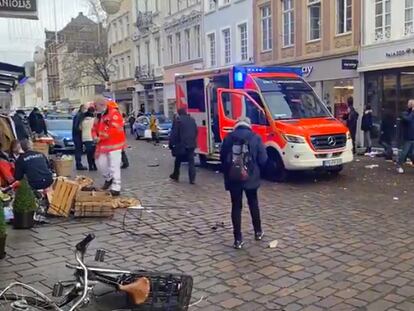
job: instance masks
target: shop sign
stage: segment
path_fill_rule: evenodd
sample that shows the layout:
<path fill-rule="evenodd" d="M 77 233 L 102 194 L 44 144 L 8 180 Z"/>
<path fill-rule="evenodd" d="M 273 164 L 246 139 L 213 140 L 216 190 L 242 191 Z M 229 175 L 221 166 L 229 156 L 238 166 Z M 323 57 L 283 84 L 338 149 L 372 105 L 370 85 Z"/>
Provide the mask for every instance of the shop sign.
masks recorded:
<path fill-rule="evenodd" d="M 414 54 L 414 48 L 408 48 L 406 49 L 401 49 L 391 52 L 387 52 L 385 53 L 386 57 L 394 57 L 403 56 L 411 54 Z"/>
<path fill-rule="evenodd" d="M 37 0 L 0 0 L 0 17 L 15 18 L 34 19 L 38 19 L 37 12 Z"/>
<path fill-rule="evenodd" d="M 308 77 L 312 74 L 314 67 L 312 66 L 304 66 L 303 68 L 302 66 L 302 71 L 303 77 L 307 78 Z"/>
<path fill-rule="evenodd" d="M 154 85 L 155 88 L 162 88 L 163 87 L 163 83 L 157 82 L 155 82 Z"/>
<path fill-rule="evenodd" d="M 342 70 L 356 70 L 358 67 L 358 60 L 354 59 L 342 59 Z"/>

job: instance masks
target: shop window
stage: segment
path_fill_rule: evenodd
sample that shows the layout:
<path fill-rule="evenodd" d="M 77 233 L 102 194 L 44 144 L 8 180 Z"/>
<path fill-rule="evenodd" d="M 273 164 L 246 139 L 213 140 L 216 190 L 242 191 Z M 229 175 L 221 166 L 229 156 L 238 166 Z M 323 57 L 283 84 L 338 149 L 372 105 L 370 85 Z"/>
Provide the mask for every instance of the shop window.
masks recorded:
<path fill-rule="evenodd" d="M 352 31 L 352 0 L 337 0 L 337 33 L 340 34 L 346 33 Z"/>
<path fill-rule="evenodd" d="M 187 86 L 187 92 L 188 108 L 200 112 L 205 112 L 206 110 L 205 100 L 204 85 L 204 80 L 202 79 L 198 79 L 196 80 L 191 80 L 186 82 Z"/>
<path fill-rule="evenodd" d="M 321 1 L 319 0 L 308 0 L 308 4 L 309 26 L 309 40 L 311 41 L 320 39 L 321 35 Z"/>
<path fill-rule="evenodd" d="M 414 0 L 405 0 L 405 14 L 404 33 L 406 35 L 412 35 L 414 32 Z"/>
<path fill-rule="evenodd" d="M 375 0 L 375 40 L 380 40 L 389 39 L 391 36 L 391 0 Z"/>

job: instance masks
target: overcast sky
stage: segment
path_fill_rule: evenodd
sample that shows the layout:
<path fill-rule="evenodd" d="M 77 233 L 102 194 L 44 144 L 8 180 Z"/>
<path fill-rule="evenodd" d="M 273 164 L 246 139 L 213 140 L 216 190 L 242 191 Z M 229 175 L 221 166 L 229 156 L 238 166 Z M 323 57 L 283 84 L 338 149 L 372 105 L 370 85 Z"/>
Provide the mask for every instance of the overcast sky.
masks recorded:
<path fill-rule="evenodd" d="M 55 31 L 53 1 L 56 1 L 57 23 L 58 29 L 62 28 L 69 22 L 72 17 L 76 17 L 81 10 L 86 16 L 88 12 L 87 0 L 38 0 L 39 20 L 35 21 L 30 20 L 18 19 L 0 18 L 0 62 L 5 62 L 20 65 L 27 61 L 32 61 L 34 49 L 37 45 L 44 46 L 44 29 Z"/>

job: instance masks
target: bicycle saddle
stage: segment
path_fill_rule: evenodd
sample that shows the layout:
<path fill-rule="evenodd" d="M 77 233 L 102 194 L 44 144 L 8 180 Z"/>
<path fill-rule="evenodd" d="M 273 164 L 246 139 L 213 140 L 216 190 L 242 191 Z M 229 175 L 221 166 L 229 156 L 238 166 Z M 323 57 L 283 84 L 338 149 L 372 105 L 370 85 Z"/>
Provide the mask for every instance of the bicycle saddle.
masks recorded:
<path fill-rule="evenodd" d="M 119 285 L 119 290 L 120 290 L 127 293 L 131 299 L 134 304 L 138 305 L 144 303 L 147 299 L 149 295 L 150 291 L 150 283 L 149 279 L 145 277 L 142 277 L 131 283 L 127 285 Z"/>

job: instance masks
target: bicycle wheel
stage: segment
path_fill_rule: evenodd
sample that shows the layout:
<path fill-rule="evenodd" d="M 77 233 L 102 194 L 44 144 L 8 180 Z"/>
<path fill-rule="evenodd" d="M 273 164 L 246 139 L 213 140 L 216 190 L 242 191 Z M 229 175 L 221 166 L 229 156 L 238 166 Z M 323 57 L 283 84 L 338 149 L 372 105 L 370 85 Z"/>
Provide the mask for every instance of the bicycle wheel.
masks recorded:
<path fill-rule="evenodd" d="M 14 293 L 7 293 L 0 297 L 0 311 L 11 311 L 18 310 L 37 311 L 41 311 L 56 310 L 56 307 L 51 304 L 51 303 L 39 298 L 32 297 Z"/>

